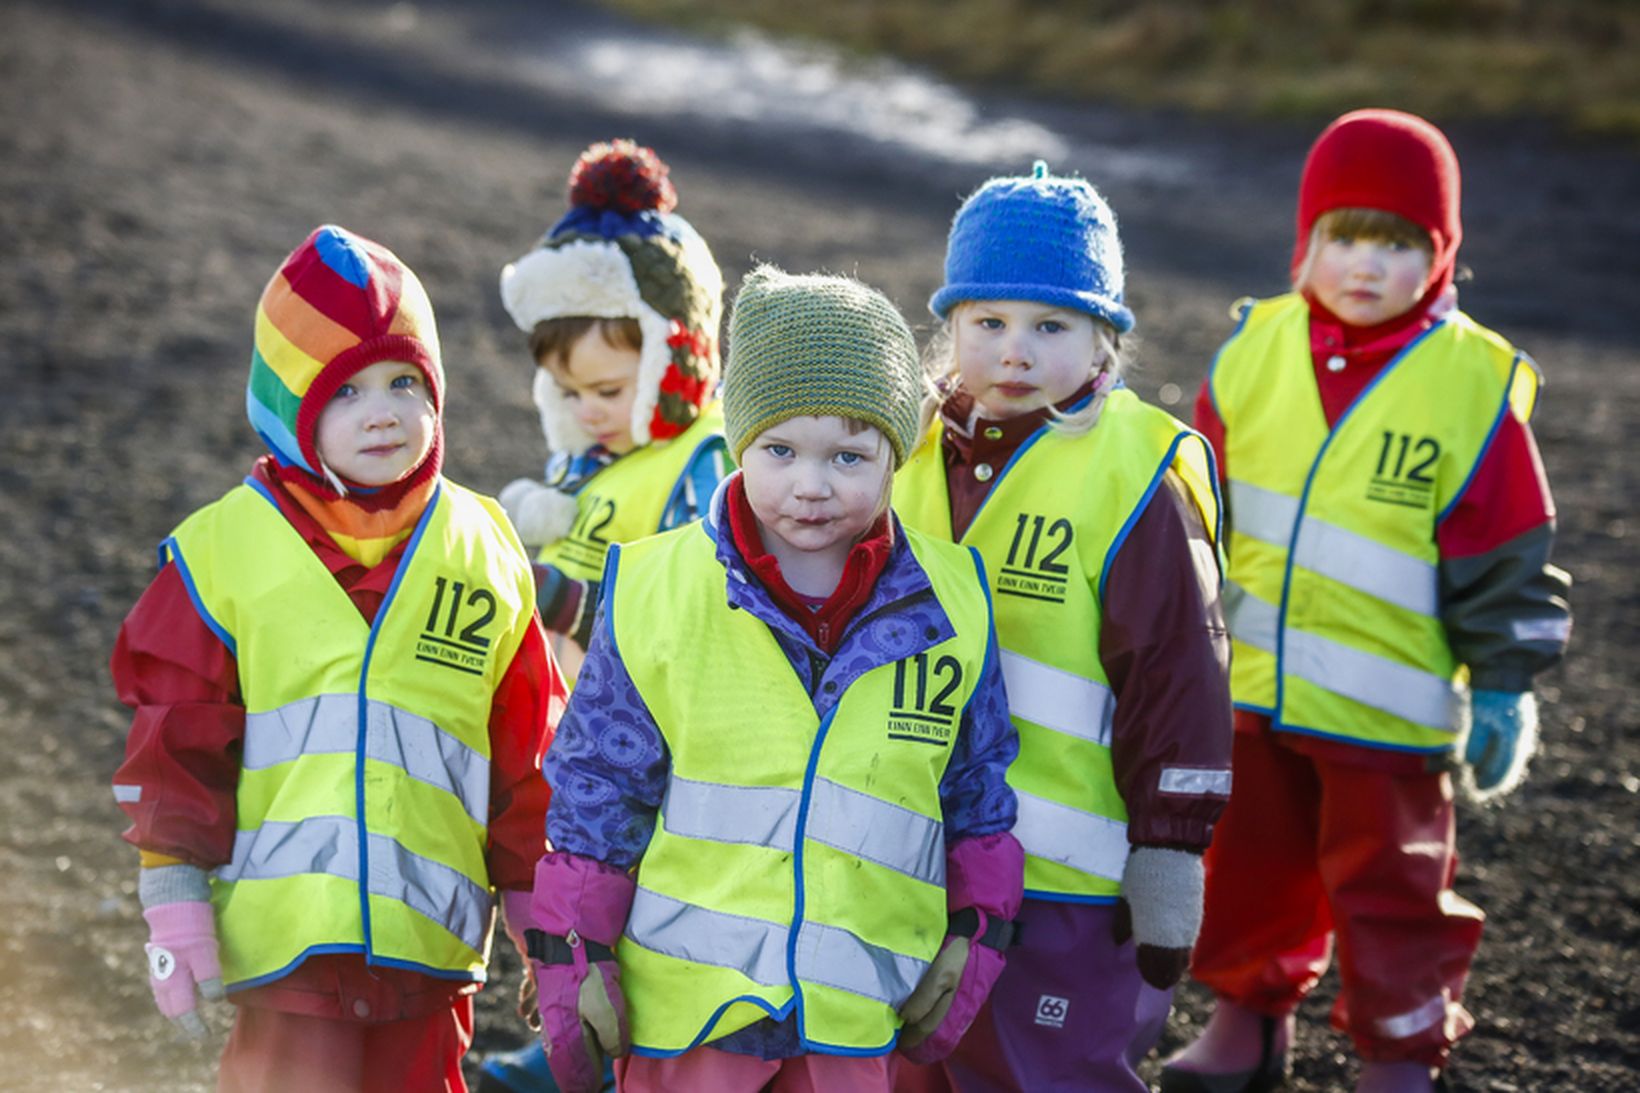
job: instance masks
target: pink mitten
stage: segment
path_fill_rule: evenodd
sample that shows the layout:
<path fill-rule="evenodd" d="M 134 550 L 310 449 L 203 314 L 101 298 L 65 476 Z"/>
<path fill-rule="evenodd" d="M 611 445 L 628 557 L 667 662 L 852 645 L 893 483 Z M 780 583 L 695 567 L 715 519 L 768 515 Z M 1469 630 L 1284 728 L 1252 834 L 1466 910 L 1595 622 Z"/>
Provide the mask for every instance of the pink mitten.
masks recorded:
<path fill-rule="evenodd" d="M 595 1093 L 602 1085 L 603 1055 L 622 1056 L 630 1045 L 626 1011 L 613 949 L 625 926 L 636 884 L 628 873 L 588 858 L 561 852 L 546 854 L 537 867 L 531 926 L 524 931 L 536 980 L 543 1039 L 550 1068 L 563 1093 Z"/>
<path fill-rule="evenodd" d="M 1022 900 L 1023 850 L 1015 838 L 1007 833 L 960 840 L 947 853 L 947 892 L 952 932 L 900 1014 L 906 1022 L 897 1050 L 913 1063 L 928 1064 L 944 1058 L 953 1051 L 974 1020 L 1006 965 L 1005 951 L 1013 934 L 1011 919 L 1018 914 Z"/>
<path fill-rule="evenodd" d="M 191 1038 L 202 1038 L 207 1030 L 197 1010 L 195 990 L 207 1000 L 219 1001 L 225 996 L 221 975 L 213 912 L 210 904 L 201 900 L 159 904 L 143 911 L 150 928 L 150 938 L 145 947 L 149 961 L 150 983 L 159 1010 Z"/>

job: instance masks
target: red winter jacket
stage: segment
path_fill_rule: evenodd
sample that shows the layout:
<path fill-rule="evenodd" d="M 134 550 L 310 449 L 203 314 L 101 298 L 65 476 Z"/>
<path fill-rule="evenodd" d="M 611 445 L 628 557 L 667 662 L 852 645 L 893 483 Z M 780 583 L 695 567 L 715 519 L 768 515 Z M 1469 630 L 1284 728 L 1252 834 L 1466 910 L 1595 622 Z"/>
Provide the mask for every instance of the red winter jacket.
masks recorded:
<path fill-rule="evenodd" d="M 121 804 L 133 823 L 123 837 L 142 850 L 210 870 L 230 860 L 236 824 L 236 793 L 245 716 L 233 654 L 199 617 L 175 565 L 164 566 L 122 624 L 110 662 L 119 699 L 135 711 L 123 762 L 113 781 L 141 787 L 140 802 Z M 498 686 L 491 709 L 491 800 L 487 862 L 491 882 L 499 889 L 530 889 L 536 861 L 544 851 L 545 816 L 551 793 L 539 769 L 568 693 L 536 617 Z M 439 979 L 403 969 L 367 966 L 357 954 L 315 955 L 279 981 L 234 993 L 234 1002 L 330 1019 L 384 1021 L 423 1016 L 446 1008 L 477 985 Z M 381 563 L 369 570 L 345 553 L 269 472 L 266 456 L 252 474 L 277 499 L 281 512 L 345 589 L 365 620 L 373 621 L 397 571 L 404 544 L 395 547 Z"/>

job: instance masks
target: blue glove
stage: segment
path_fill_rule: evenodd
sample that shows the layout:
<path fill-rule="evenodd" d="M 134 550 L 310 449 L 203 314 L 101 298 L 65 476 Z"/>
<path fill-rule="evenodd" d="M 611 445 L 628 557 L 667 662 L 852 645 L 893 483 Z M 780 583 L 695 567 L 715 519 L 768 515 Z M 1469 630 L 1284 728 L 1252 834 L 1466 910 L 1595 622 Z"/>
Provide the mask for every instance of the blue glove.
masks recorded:
<path fill-rule="evenodd" d="M 1536 699 L 1531 692 L 1511 692 L 1475 690 L 1471 700 L 1471 726 L 1464 754 L 1465 762 L 1469 765 L 1476 794 L 1483 799 L 1509 792 L 1520 782 L 1528 759 L 1536 749 L 1538 718 Z"/>

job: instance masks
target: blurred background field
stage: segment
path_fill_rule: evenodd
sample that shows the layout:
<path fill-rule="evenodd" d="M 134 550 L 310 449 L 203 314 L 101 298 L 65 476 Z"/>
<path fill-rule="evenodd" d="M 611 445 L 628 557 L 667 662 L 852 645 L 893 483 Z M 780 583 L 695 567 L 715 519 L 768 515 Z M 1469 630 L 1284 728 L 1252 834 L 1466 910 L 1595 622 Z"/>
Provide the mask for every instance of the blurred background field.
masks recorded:
<path fill-rule="evenodd" d="M 1446 118 L 1532 117 L 1550 120 L 1578 132 L 1640 138 L 1640 4 L 1630 0 L 1327 0 L 1309 4 L 1282 0 L 1155 0 L 1141 4 L 1109 0 L 829 0 L 817 4 L 782 0 L 606 0 L 607 5 L 640 17 L 724 34 L 745 26 L 838 46 L 861 55 L 887 54 L 930 66 L 950 77 L 1048 96 L 1255 116 L 1321 118 L 1368 102 Z"/>

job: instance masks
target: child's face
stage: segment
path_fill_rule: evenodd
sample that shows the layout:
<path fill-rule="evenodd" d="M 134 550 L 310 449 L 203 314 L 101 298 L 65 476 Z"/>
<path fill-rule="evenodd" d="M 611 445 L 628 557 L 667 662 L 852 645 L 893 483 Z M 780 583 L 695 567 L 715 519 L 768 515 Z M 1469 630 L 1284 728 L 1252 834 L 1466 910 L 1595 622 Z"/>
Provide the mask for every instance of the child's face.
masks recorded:
<path fill-rule="evenodd" d="M 423 462 L 431 448 L 435 434 L 436 412 L 422 372 L 416 365 L 397 361 L 379 361 L 360 370 L 344 383 L 320 412 L 316 425 L 315 444 L 325 465 L 343 478 L 368 488 L 395 483 Z"/>
<path fill-rule="evenodd" d="M 1408 243 L 1319 233 L 1312 243 L 1314 249 L 1305 286 L 1325 308 L 1348 325 L 1367 328 L 1388 321 L 1409 311 L 1423 295 L 1430 275 L 1431 259 L 1427 251 Z"/>
<path fill-rule="evenodd" d="M 792 549 L 804 553 L 846 553 L 879 515 L 892 471 L 892 450 L 878 428 L 868 426 L 854 433 L 843 417 L 799 416 L 777 424 L 757 436 L 743 453 L 741 464 L 747 497 L 765 537 L 773 536 Z M 780 544 L 765 543 L 773 553 Z"/>
<path fill-rule="evenodd" d="M 631 418 L 636 392 L 640 354 L 638 350 L 610 345 L 595 325 L 572 345 L 564 359 L 540 362 L 549 370 L 582 429 L 598 443 L 618 456 L 634 449 Z"/>
<path fill-rule="evenodd" d="M 1062 402 L 1090 379 L 1101 352 L 1092 317 L 1080 312 L 1030 301 L 993 300 L 964 303 L 952 317 L 956 362 L 962 385 L 975 399 L 983 416 L 993 419 L 1007 419 Z"/>

